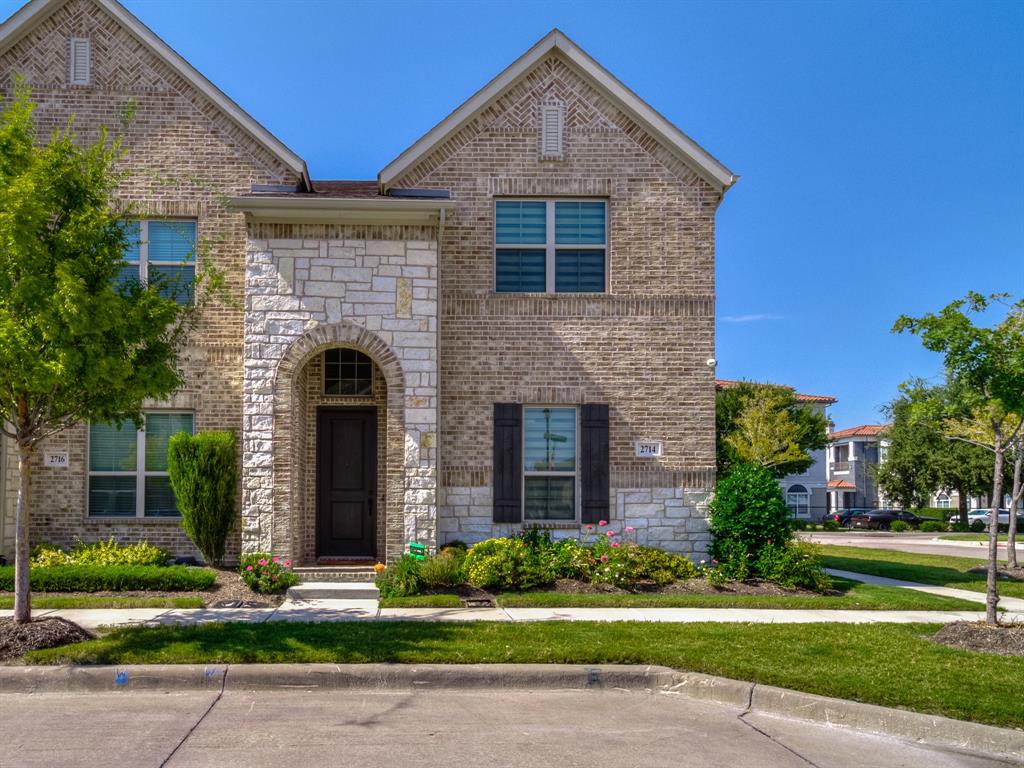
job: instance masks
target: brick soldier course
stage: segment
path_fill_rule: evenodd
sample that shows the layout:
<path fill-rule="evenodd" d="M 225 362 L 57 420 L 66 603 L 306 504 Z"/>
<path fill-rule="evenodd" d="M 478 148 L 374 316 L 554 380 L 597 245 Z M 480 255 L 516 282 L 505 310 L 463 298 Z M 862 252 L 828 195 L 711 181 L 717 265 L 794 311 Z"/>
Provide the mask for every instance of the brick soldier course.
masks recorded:
<path fill-rule="evenodd" d="M 388 166 L 374 182 L 311 182 L 304 164 L 113 0 L 35 0 L 0 31 L 0 71 L 8 94 L 16 72 L 34 88 L 42 136 L 73 114 L 80 137 L 94 139 L 101 125 L 117 126 L 129 102 L 136 114 L 125 130 L 126 162 L 133 173 L 119 194 L 144 218 L 192 218 L 237 302 L 209 309 L 185 353 L 186 387 L 170 402 L 150 405 L 194 412 L 196 429 L 233 429 L 240 433 L 242 477 L 238 533 L 231 551 L 273 551 L 310 566 L 324 555 L 317 531 L 346 524 L 317 497 L 329 468 L 322 462 L 317 414 L 326 407 L 376 408 L 376 445 L 372 455 L 338 460 L 375 461 L 376 479 L 370 558 L 392 562 L 414 540 L 432 549 L 455 538 L 471 542 L 522 528 L 522 512 L 505 498 L 510 462 L 495 446 L 502 428 L 494 415 L 532 405 L 574 407 L 579 413 L 576 520 L 532 522 L 565 537 L 601 516 L 615 527 L 631 526 L 638 541 L 699 557 L 708 545 L 706 510 L 714 470 L 714 214 L 735 176 L 620 84 L 559 31 L 552 32 Z M 503 199 L 604 201 L 607 219 L 605 291 L 586 293 L 507 293 L 496 291 L 495 203 Z M 33 540 L 68 545 L 75 538 L 147 539 L 181 554 L 195 554 L 173 518 L 103 519 L 88 515 L 87 425 L 55 437 L 44 449 L 68 451 L 72 467 L 35 472 Z M 326 395 L 324 351 L 339 348 L 358 350 L 373 360 L 372 395 Z M 91 79 L 88 85 L 69 85 L 71 38 L 91 41 Z M 13 463 L 7 450 L 2 548 L 11 551 Z M 662 455 L 638 459 L 636 441 L 658 441 Z"/>

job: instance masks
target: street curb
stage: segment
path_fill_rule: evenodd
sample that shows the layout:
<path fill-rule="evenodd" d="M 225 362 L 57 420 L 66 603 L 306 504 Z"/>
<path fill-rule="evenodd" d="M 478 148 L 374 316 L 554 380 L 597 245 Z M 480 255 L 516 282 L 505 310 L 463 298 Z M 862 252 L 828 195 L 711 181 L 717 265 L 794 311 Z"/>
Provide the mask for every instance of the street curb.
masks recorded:
<path fill-rule="evenodd" d="M 808 721 L 833 727 L 848 728 L 932 746 L 948 747 L 993 757 L 1021 760 L 1024 756 L 1024 731 L 1009 729 L 840 699 L 695 673 L 677 673 L 675 682 L 666 692 L 743 708 L 745 712 Z"/>
<path fill-rule="evenodd" d="M 627 665 L 485 664 L 472 665 L 332 664 L 245 664 L 241 665 L 161 665 L 26 667 L 0 667 L 0 693 L 93 692 L 124 690 L 218 690 L 232 691 L 282 688 L 305 689 L 603 689 L 660 690 L 672 685 L 677 673 L 668 667 Z"/>

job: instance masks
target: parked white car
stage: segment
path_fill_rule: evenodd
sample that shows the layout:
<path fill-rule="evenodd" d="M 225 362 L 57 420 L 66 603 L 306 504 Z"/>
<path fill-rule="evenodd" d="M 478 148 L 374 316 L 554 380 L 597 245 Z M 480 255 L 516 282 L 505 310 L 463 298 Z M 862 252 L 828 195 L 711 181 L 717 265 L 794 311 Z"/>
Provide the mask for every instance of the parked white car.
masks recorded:
<path fill-rule="evenodd" d="M 992 510 L 988 509 L 978 509 L 968 512 L 968 524 L 972 523 L 977 520 L 989 525 L 991 519 L 990 516 Z M 1001 525 L 1009 525 L 1009 510 L 1005 509 L 998 509 L 998 523 Z M 1018 522 L 1022 519 L 1022 515 L 1018 515 Z"/>

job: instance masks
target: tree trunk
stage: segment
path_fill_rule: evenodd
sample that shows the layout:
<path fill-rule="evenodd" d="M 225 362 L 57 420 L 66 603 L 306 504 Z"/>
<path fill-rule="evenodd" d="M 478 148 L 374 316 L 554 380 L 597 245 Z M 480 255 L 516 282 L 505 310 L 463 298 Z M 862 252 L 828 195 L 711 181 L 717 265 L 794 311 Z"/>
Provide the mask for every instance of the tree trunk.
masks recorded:
<path fill-rule="evenodd" d="M 993 625 L 998 625 L 997 605 L 999 600 L 997 586 L 998 560 L 998 511 L 999 505 L 998 501 L 1002 499 L 1003 492 L 1004 446 L 1000 428 L 993 429 L 995 438 L 993 442 L 995 449 L 993 499 L 997 500 L 994 506 L 990 506 L 988 561 L 986 595 L 986 623 Z"/>
<path fill-rule="evenodd" d="M 27 446 L 19 446 L 19 484 L 16 511 L 15 532 L 15 587 L 14 620 L 18 623 L 28 623 L 31 619 L 29 564 L 30 551 L 29 540 L 29 497 L 30 489 L 32 448 Z"/>
<path fill-rule="evenodd" d="M 1007 568 L 1019 568 L 1016 551 L 1017 507 L 1024 492 L 1024 437 L 1018 436 L 1014 451 L 1014 459 L 1013 482 L 1009 512 L 1007 544 Z"/>
<path fill-rule="evenodd" d="M 968 524 L 968 494 L 966 488 L 957 488 L 958 500 L 959 522 L 963 525 L 966 531 Z"/>

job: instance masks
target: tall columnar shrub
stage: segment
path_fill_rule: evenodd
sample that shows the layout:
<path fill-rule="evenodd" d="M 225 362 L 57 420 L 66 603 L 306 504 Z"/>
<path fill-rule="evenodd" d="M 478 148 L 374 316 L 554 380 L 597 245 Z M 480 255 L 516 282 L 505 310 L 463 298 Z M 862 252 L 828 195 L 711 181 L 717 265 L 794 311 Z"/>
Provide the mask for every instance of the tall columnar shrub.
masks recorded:
<path fill-rule="evenodd" d="M 792 536 L 791 515 L 784 501 L 780 486 L 768 469 L 750 464 L 740 464 L 733 467 L 717 484 L 714 498 L 710 506 L 710 526 L 713 539 L 711 550 L 712 557 L 723 563 L 741 556 L 756 561 L 762 547 L 785 544 Z"/>
<path fill-rule="evenodd" d="M 168 468 L 172 488 L 182 515 L 182 528 L 210 564 L 219 564 L 223 562 L 226 541 L 235 518 L 235 501 L 238 482 L 236 435 L 228 432 L 208 432 L 195 435 L 180 433 L 169 437 Z"/>

